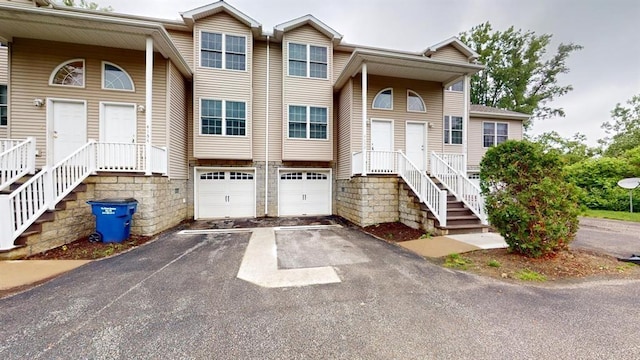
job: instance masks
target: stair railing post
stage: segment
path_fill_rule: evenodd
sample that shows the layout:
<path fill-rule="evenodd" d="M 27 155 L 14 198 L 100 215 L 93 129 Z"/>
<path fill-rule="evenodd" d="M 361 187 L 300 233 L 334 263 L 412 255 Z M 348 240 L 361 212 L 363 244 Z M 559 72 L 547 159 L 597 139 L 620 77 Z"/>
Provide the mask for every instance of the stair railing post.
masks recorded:
<path fill-rule="evenodd" d="M 35 174 L 35 169 L 36 147 L 36 139 L 33 137 L 28 137 L 27 139 L 29 142 L 27 157 L 28 171 L 31 175 Z"/>
<path fill-rule="evenodd" d="M 13 230 L 14 214 L 11 208 L 11 203 L 9 195 L 0 195 L 0 214 L 8 214 L 8 216 L 0 216 L 0 250 L 7 250 L 13 248 Z"/>
<path fill-rule="evenodd" d="M 440 190 L 440 198 L 439 215 L 440 219 L 439 220 L 440 224 L 442 227 L 446 227 L 446 223 L 447 219 L 446 220 L 447 208 L 447 192 L 443 190 Z"/>
<path fill-rule="evenodd" d="M 88 151 L 89 157 L 89 162 L 88 166 L 89 166 L 88 172 L 95 174 L 97 170 L 97 166 L 98 148 L 94 139 L 89 139 L 89 143 L 90 143 Z"/>
<path fill-rule="evenodd" d="M 52 168 L 48 166 L 42 169 L 46 172 L 43 175 L 44 192 L 45 206 L 50 210 L 54 210 L 55 206 L 55 185 L 54 181 L 55 181 Z"/>

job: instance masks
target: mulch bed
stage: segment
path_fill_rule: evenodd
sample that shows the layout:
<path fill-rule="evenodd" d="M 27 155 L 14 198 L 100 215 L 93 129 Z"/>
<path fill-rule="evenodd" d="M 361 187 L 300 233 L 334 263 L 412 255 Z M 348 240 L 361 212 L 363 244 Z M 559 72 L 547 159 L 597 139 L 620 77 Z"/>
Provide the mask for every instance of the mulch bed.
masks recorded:
<path fill-rule="evenodd" d="M 415 229 L 398 222 L 391 222 L 389 223 L 382 223 L 365 227 L 363 229 L 364 231 L 377 237 L 392 242 L 400 242 L 418 239 L 425 234 L 423 231 Z"/>

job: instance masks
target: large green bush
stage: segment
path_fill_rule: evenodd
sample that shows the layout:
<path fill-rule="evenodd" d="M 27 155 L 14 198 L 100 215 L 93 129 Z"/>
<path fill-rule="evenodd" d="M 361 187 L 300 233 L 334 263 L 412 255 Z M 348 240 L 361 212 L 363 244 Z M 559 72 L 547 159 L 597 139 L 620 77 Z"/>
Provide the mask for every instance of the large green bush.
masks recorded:
<path fill-rule="evenodd" d="M 481 163 L 481 173 L 480 185 L 486 200 L 486 208 L 489 220 L 505 239 L 511 251 L 531 257 L 542 257 L 566 249 L 575 236 L 578 225 L 578 191 L 575 186 L 566 182 L 562 175 L 562 162 L 556 152 L 545 152 L 541 145 L 527 141 L 508 141 L 488 150 Z"/>

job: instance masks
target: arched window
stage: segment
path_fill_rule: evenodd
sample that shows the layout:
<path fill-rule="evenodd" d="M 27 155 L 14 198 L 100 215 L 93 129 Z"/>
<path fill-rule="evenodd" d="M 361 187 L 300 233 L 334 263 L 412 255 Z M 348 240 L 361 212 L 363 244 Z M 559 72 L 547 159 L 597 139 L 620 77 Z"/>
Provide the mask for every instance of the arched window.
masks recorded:
<path fill-rule="evenodd" d="M 407 111 L 412 112 L 426 112 L 426 107 L 423 100 L 420 96 L 420 95 L 415 92 L 411 90 L 407 90 Z"/>
<path fill-rule="evenodd" d="M 65 62 L 56 67 L 50 77 L 49 84 L 52 85 L 67 86 L 80 87 L 84 87 L 84 71 L 85 63 L 84 59 L 74 59 Z"/>
<path fill-rule="evenodd" d="M 374 109 L 378 109 L 393 110 L 393 92 L 392 88 L 387 88 L 380 91 L 375 97 L 373 101 L 372 108 Z"/>
<path fill-rule="evenodd" d="M 134 87 L 133 82 L 129 74 L 125 70 L 118 66 L 112 63 L 107 62 L 103 62 L 103 83 L 102 85 L 103 89 L 107 89 L 129 91 L 135 91 Z"/>

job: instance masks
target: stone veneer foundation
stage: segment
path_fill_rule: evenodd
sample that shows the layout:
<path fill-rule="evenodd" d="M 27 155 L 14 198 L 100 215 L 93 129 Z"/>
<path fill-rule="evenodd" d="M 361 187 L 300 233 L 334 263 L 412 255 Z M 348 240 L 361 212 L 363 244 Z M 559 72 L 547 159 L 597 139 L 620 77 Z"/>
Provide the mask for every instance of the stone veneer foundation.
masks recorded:
<path fill-rule="evenodd" d="M 152 236 L 170 228 L 187 219 L 187 180 L 171 180 L 167 177 L 153 176 L 102 175 L 89 177 L 84 181 L 87 190 L 76 192 L 76 200 L 67 200 L 65 210 L 54 211 L 54 221 L 42 223 L 42 232 L 27 237 L 26 246 L 0 254 L 0 259 L 14 259 L 42 252 L 69 243 L 87 236 L 95 230 L 95 218 L 91 212 L 91 208 L 85 201 L 109 198 L 135 198 L 138 202 L 138 208 L 131 225 L 131 233 L 135 235 Z"/>

